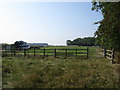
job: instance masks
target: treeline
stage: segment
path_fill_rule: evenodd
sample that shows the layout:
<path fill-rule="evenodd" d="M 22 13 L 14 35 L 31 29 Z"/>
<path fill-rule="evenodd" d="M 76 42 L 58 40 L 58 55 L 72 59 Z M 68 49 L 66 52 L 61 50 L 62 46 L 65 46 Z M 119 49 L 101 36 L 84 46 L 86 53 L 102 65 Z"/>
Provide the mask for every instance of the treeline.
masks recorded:
<path fill-rule="evenodd" d="M 10 44 L 5 43 L 1 43 L 0 46 L 1 44 L 1 49 L 7 49 L 5 48 L 10 46 Z"/>
<path fill-rule="evenodd" d="M 83 38 L 77 38 L 73 40 L 74 41 L 68 40 L 66 41 L 67 45 L 72 45 L 85 46 L 93 46 L 97 45 L 96 42 L 96 38 L 94 37 L 87 37 Z"/>

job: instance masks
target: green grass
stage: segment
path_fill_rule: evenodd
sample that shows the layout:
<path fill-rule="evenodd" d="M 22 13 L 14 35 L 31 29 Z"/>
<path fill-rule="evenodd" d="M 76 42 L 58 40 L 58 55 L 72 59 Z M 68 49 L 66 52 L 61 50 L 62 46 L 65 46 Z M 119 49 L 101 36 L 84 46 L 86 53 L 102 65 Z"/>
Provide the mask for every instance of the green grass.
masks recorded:
<path fill-rule="evenodd" d="M 119 81 L 118 83 L 120 69 L 119 71 L 119 69 L 120 65 L 116 64 L 111 64 L 109 60 L 104 58 L 98 58 L 94 56 L 99 54 L 97 54 L 97 50 L 95 47 L 91 47 L 89 51 L 91 54 L 90 53 L 91 58 L 87 59 L 78 58 L 80 59 L 73 58 L 61 59 L 60 59 L 52 57 L 47 57 L 43 59 L 39 57 L 29 57 L 31 58 L 23 57 L 5 57 L 2 59 L 3 65 L 2 64 L 3 70 L 3 87 L 6 88 L 50 88 L 118 88 L 119 86 Z"/>
<path fill-rule="evenodd" d="M 34 87 L 38 88 L 42 87 L 47 88 L 117 88 L 118 86 L 118 79 L 117 75 L 114 71 L 114 68 L 116 68 L 116 65 L 111 65 L 107 59 L 100 58 L 102 59 L 89 59 L 85 60 L 79 59 L 78 60 L 74 59 L 54 59 L 49 57 L 49 58 L 42 59 L 36 58 L 30 58 L 14 57 L 10 57 L 8 58 L 3 58 L 3 87 L 12 88 L 12 87 L 17 88 L 34 88 Z"/>
<path fill-rule="evenodd" d="M 80 48 L 85 49 L 86 49 L 86 46 L 51 46 L 47 47 L 41 47 L 41 49 L 82 49 Z"/>

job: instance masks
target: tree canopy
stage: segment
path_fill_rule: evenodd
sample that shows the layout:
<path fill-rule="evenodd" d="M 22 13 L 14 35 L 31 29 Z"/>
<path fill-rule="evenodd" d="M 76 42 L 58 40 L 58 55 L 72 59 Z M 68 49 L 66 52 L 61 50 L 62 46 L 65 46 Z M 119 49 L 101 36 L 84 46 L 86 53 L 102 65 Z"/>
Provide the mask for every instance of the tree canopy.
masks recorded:
<path fill-rule="evenodd" d="M 67 42 L 67 45 L 72 45 L 85 46 L 95 46 L 95 44 L 96 38 L 94 37 L 86 37 L 84 38 L 77 38 L 72 41 L 71 40 L 67 40 L 66 44 Z"/>
<path fill-rule="evenodd" d="M 120 2 L 93 2 L 92 10 L 100 11 L 101 12 L 103 16 L 103 20 L 102 20 L 98 23 L 100 23 L 100 26 L 99 26 L 97 31 L 95 33 L 96 36 L 98 41 L 102 47 L 112 49 L 110 48 L 114 48 L 115 50 L 120 52 Z"/>

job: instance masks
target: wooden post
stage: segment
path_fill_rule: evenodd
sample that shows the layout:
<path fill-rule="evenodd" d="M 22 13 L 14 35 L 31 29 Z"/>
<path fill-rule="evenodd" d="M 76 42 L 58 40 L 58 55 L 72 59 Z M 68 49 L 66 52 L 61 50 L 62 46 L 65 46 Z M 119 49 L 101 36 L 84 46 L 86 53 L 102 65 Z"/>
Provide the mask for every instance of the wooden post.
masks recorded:
<path fill-rule="evenodd" d="M 5 49 L 6 56 L 5 54 L 6 57 L 7 55 L 7 50 Z"/>
<path fill-rule="evenodd" d="M 1 56 L 0 57 L 4 56 L 4 52 L 3 49 L 1 49 L 0 54 Z"/>
<path fill-rule="evenodd" d="M 106 59 L 106 49 L 104 48 L 103 54 Z"/>
<path fill-rule="evenodd" d="M 67 49 L 65 49 L 65 58 L 67 58 Z"/>
<path fill-rule="evenodd" d="M 28 57 L 29 55 L 29 49 L 28 51 Z"/>
<path fill-rule="evenodd" d="M 35 47 L 34 49 L 34 57 L 35 55 Z"/>
<path fill-rule="evenodd" d="M 43 52 L 44 58 L 45 56 L 45 48 Z"/>
<path fill-rule="evenodd" d="M 89 49 L 88 51 L 89 48 L 87 46 L 87 60 L 89 56 Z"/>
<path fill-rule="evenodd" d="M 15 47 L 13 50 L 14 50 L 14 57 L 16 55 L 15 51 Z"/>
<path fill-rule="evenodd" d="M 12 49 L 10 51 L 11 53 L 11 57 L 12 55 Z"/>
<path fill-rule="evenodd" d="M 76 50 L 76 59 L 77 57 L 77 48 Z"/>
<path fill-rule="evenodd" d="M 26 56 L 26 50 L 24 48 L 24 56 Z"/>
<path fill-rule="evenodd" d="M 54 56 L 56 59 L 56 49 L 54 49 Z"/>

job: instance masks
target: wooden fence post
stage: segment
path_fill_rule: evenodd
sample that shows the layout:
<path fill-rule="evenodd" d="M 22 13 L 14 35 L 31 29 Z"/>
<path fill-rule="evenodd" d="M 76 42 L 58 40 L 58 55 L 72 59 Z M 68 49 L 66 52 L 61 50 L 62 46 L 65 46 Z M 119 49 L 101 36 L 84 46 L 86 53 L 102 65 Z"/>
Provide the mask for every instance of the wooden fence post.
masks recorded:
<path fill-rule="evenodd" d="M 54 49 L 54 56 L 56 59 L 56 49 Z"/>
<path fill-rule="evenodd" d="M 7 55 L 7 49 L 5 49 L 6 56 L 5 54 L 6 57 Z"/>
<path fill-rule="evenodd" d="M 12 55 L 12 49 L 10 51 L 11 53 L 11 57 Z"/>
<path fill-rule="evenodd" d="M 36 55 L 35 48 L 34 49 L 34 57 Z"/>
<path fill-rule="evenodd" d="M 45 49 L 42 50 L 44 50 L 43 52 L 44 58 L 45 56 Z"/>
<path fill-rule="evenodd" d="M 27 53 L 29 57 L 29 48 L 28 50 L 28 53 Z"/>
<path fill-rule="evenodd" d="M 112 63 L 113 65 L 114 61 L 114 48 L 112 51 L 112 56 L 111 54 L 112 58 L 111 56 Z"/>
<path fill-rule="evenodd" d="M 67 58 L 67 49 L 65 49 L 65 58 Z"/>
<path fill-rule="evenodd" d="M 13 50 L 14 50 L 14 57 L 16 55 L 15 51 L 15 47 Z"/>
<path fill-rule="evenodd" d="M 106 49 L 104 47 L 103 54 L 106 59 Z"/>
<path fill-rule="evenodd" d="M 76 59 L 77 57 L 77 48 L 76 50 Z"/>
<path fill-rule="evenodd" d="M 87 46 L 87 60 L 89 56 L 89 49 L 88 51 L 89 48 Z"/>
<path fill-rule="evenodd" d="M 26 50 L 24 48 L 24 56 L 26 56 Z"/>

